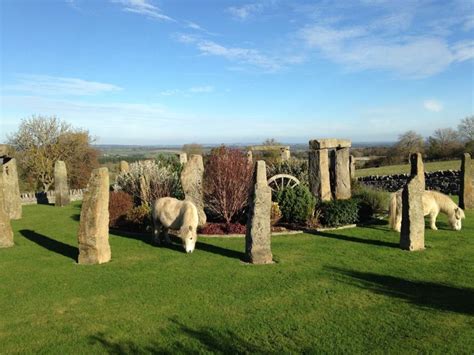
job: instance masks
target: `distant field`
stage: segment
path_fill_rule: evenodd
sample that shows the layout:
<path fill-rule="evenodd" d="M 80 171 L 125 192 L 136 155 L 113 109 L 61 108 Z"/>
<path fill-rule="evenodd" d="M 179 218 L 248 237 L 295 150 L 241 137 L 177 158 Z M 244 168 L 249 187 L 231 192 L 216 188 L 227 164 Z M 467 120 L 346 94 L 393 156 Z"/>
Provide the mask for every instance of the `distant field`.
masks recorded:
<path fill-rule="evenodd" d="M 402 165 L 397 165 L 385 166 L 376 168 L 356 169 L 356 177 L 359 177 L 371 175 L 388 175 L 404 173 L 410 173 L 410 168 L 409 164 L 404 164 Z M 429 172 L 443 170 L 456 170 L 460 169 L 461 160 L 452 160 L 450 161 L 429 162 L 425 163 L 425 171 Z"/>

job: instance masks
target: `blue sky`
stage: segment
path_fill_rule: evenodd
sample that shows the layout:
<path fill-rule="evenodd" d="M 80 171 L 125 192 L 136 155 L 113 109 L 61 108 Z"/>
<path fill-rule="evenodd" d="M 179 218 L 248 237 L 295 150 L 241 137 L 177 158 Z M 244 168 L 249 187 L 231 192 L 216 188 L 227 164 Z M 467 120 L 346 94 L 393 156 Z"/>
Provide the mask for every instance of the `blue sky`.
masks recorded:
<path fill-rule="evenodd" d="M 130 0 L 1 0 L 0 4 L 1 18 L 1 81 L 0 141 L 17 128 L 21 119 L 33 115 L 55 115 L 79 127 L 87 128 L 102 143 L 131 144 L 157 144 L 257 142 L 272 137 L 284 142 L 305 142 L 310 138 L 333 137 L 349 138 L 355 141 L 394 141 L 399 134 L 412 129 L 428 137 L 436 128 L 456 127 L 460 119 L 474 113 L 474 1 L 386 1 L 382 0 L 322 1 Z"/>

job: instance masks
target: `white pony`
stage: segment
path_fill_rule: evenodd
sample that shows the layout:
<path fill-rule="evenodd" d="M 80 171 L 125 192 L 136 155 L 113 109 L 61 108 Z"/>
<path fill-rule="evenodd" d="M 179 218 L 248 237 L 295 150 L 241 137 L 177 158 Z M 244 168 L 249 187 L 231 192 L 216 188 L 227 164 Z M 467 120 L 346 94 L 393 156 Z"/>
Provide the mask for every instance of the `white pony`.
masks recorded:
<path fill-rule="evenodd" d="M 452 228 L 457 231 L 461 230 L 462 225 L 461 220 L 465 218 L 464 211 L 455 204 L 450 197 L 439 192 L 426 190 L 423 194 L 422 199 L 424 216 L 430 215 L 430 226 L 432 230 L 437 230 L 436 223 L 436 219 L 439 213 L 441 212 L 447 215 Z M 400 190 L 391 194 L 389 209 L 389 226 L 396 231 L 400 232 L 401 228 L 402 212 L 402 190 Z"/>
<path fill-rule="evenodd" d="M 153 203 L 152 210 L 152 219 L 154 227 L 154 239 L 155 243 L 160 244 L 163 237 L 166 244 L 171 243 L 168 233 L 169 229 L 179 230 L 179 236 L 182 240 L 186 253 L 193 253 L 197 239 L 198 214 L 196 206 L 191 201 L 182 201 L 169 197 L 165 197 L 157 200 Z"/>

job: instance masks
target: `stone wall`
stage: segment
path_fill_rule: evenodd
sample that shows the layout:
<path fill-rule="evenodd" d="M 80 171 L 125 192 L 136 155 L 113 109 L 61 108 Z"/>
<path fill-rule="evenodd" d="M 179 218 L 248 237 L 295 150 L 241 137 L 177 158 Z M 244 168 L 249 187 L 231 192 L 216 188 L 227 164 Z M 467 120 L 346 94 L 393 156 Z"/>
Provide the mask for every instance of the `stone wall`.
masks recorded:
<path fill-rule="evenodd" d="M 440 171 L 425 173 L 426 189 L 439 191 L 443 193 L 455 195 L 459 194 L 460 184 L 460 170 L 447 170 L 445 171 Z M 365 185 L 385 190 L 390 192 L 394 192 L 404 187 L 407 182 L 410 175 L 408 174 L 398 174 L 394 175 L 377 175 L 361 177 L 356 180 Z"/>
<path fill-rule="evenodd" d="M 36 192 L 20 193 L 21 201 L 22 205 L 41 204 L 48 204 L 55 203 L 55 191 L 51 190 L 46 193 L 44 192 Z M 86 189 L 73 189 L 69 191 L 70 201 L 78 201 L 83 199 L 83 195 Z"/>

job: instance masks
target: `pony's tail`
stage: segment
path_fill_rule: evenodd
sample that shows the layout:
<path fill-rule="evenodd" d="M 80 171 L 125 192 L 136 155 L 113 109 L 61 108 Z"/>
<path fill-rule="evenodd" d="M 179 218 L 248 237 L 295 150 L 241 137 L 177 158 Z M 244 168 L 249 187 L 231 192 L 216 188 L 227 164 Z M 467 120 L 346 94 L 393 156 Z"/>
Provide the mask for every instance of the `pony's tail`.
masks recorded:
<path fill-rule="evenodd" d="M 391 229 L 395 230 L 396 219 L 397 213 L 397 198 L 396 193 L 392 193 L 390 196 L 389 211 L 389 225 Z"/>

